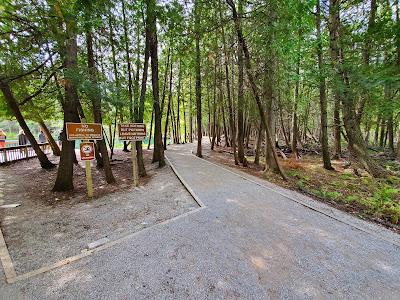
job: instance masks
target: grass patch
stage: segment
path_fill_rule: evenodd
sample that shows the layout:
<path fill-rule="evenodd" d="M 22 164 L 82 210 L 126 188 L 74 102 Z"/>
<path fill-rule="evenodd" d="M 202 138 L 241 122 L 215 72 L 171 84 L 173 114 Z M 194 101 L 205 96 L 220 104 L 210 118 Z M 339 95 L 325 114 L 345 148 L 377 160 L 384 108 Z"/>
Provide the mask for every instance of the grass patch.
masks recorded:
<path fill-rule="evenodd" d="M 360 200 L 359 196 L 355 195 L 350 195 L 344 198 L 344 202 L 348 203 L 357 202 L 355 201 L 360 201 Z"/>
<path fill-rule="evenodd" d="M 384 185 L 379 188 L 374 192 L 373 196 L 363 201 L 365 205 L 369 208 L 371 213 L 376 217 L 391 220 L 389 221 L 395 224 L 398 224 L 400 219 L 400 204 L 395 197 L 399 195 L 400 189 L 398 189 L 388 185 Z"/>
<path fill-rule="evenodd" d="M 375 220 L 380 220 L 394 224 L 400 224 L 400 176 L 391 176 L 386 179 L 378 179 L 368 176 L 357 176 L 347 170 L 337 168 L 336 172 L 327 171 L 322 168 L 320 164 L 314 163 L 308 159 L 302 165 L 300 161 L 296 162 L 295 167 L 289 168 L 295 164 L 291 163 L 285 164 L 287 174 L 296 188 L 302 191 L 326 200 L 339 208 L 342 207 L 347 211 L 354 211 L 358 215 L 369 217 Z"/>
<path fill-rule="evenodd" d="M 323 190 L 325 189 L 319 190 L 313 190 L 315 189 L 311 190 L 312 194 L 313 194 L 318 197 L 326 199 L 335 200 L 342 196 L 343 195 L 339 192 L 335 191 Z"/>

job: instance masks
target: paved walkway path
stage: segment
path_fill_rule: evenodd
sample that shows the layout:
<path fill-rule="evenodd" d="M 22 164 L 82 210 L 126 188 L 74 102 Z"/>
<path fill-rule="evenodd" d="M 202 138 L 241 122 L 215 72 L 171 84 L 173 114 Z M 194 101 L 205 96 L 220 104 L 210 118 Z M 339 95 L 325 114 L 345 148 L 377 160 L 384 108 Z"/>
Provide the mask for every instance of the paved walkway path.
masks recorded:
<path fill-rule="evenodd" d="M 150 228 L 119 244 L 69 265 L 12 285 L 0 286 L 0 292 L 6 297 L 47 298 L 116 299 L 327 299 L 349 298 L 354 299 L 397 299 L 400 292 L 400 249 L 397 245 L 311 209 L 282 195 L 190 154 L 193 145 L 177 146 L 167 152 L 167 156 L 181 177 L 201 201 L 204 207 L 182 217 Z"/>

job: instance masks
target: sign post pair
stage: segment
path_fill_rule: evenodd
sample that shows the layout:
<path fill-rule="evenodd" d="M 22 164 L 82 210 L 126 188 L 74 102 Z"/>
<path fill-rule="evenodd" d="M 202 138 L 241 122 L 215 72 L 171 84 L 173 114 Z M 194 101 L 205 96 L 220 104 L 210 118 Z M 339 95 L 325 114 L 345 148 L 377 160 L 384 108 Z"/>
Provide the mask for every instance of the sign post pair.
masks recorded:
<path fill-rule="evenodd" d="M 99 123 L 66 123 L 66 132 L 68 141 L 81 140 L 80 149 L 80 156 L 82 161 L 85 161 L 85 168 L 87 191 L 88 197 L 93 197 L 93 183 L 91 171 L 91 165 L 90 161 L 95 158 L 95 147 L 94 142 L 90 142 L 90 140 L 103 140 L 102 129 L 102 125 Z"/>
<path fill-rule="evenodd" d="M 85 167 L 87 190 L 88 197 L 93 197 L 93 184 L 90 161 L 95 158 L 95 144 L 90 140 L 103 140 L 102 124 L 98 123 L 85 123 L 83 119 L 83 123 L 73 123 L 67 122 L 66 127 L 67 141 L 81 140 L 80 149 L 81 160 L 85 162 Z M 127 123 L 118 125 L 119 139 L 123 141 L 131 141 L 132 153 L 132 159 L 133 181 L 135 187 L 139 185 L 138 164 L 137 158 L 136 143 L 134 142 L 144 140 L 146 136 L 146 127 L 144 123 Z"/>
<path fill-rule="evenodd" d="M 133 183 L 136 188 L 139 184 L 138 163 L 137 158 L 136 141 L 141 141 L 145 139 L 146 135 L 146 125 L 143 123 L 126 123 L 124 124 L 118 124 L 119 140 L 124 141 L 131 141 L 132 168 L 133 176 Z"/>

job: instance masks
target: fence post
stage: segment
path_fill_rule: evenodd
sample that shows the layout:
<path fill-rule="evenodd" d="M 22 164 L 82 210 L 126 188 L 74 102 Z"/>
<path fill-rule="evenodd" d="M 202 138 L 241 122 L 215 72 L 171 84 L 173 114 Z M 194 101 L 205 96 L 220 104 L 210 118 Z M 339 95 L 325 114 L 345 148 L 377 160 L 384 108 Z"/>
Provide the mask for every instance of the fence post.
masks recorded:
<path fill-rule="evenodd" d="M 25 150 L 24 148 L 25 153 L 25 157 L 28 158 L 29 157 L 28 154 L 28 146 L 25 146 Z"/>
<path fill-rule="evenodd" d="M 6 148 L 5 148 L 0 151 L 3 153 L 4 157 L 4 161 L 6 164 L 7 160 L 7 152 Z"/>

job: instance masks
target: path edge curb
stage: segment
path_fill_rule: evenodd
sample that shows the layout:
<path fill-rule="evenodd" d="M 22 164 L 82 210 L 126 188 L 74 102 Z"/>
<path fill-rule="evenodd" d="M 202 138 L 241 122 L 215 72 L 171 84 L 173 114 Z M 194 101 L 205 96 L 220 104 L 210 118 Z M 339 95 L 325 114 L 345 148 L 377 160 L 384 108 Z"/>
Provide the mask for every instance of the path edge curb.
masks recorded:
<path fill-rule="evenodd" d="M 167 160 L 169 166 L 170 166 L 174 173 L 186 189 L 194 199 L 195 201 L 199 206 L 200 207 L 206 207 L 206 206 L 201 200 L 199 197 L 193 190 L 188 183 L 184 180 L 182 176 L 177 170 L 171 161 L 168 157 L 166 153 L 165 155 L 165 159 Z"/>
<path fill-rule="evenodd" d="M 359 225 L 329 213 L 319 208 L 309 204 L 304 201 L 300 199 L 296 199 L 290 195 L 288 195 L 283 192 L 274 189 L 262 183 L 252 179 L 253 175 L 247 174 L 240 174 L 244 171 L 237 170 L 233 170 L 229 167 L 212 162 L 205 158 L 200 158 L 195 155 L 191 153 L 192 156 L 198 159 L 215 166 L 242 178 L 243 179 L 251 182 L 261 187 L 265 188 L 278 194 L 283 197 L 284 197 L 305 207 L 328 217 L 342 223 L 352 227 L 353 228 L 360 231 L 371 235 L 378 239 L 383 240 L 392 244 L 400 248 L 400 238 L 394 237 L 395 233 L 390 232 L 390 236 L 382 236 L 378 234 L 380 233 L 367 228 L 363 228 Z M 389 229 L 378 227 L 377 230 L 387 230 Z M 380 225 L 370 224 L 376 227 Z M 356 220 L 362 222 L 360 221 L 367 222 L 362 220 Z M 339 212 L 344 213 L 340 209 Z M 311 198 L 314 202 L 315 200 Z"/>

